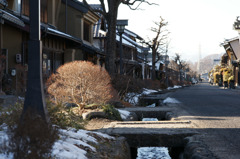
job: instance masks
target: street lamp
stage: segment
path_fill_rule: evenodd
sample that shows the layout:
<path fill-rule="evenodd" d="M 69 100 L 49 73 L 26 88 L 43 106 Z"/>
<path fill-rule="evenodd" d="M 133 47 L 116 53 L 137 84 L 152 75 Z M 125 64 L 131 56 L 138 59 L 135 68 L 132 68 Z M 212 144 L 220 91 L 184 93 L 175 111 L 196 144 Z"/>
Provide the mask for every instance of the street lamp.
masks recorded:
<path fill-rule="evenodd" d="M 123 53 L 122 44 L 122 35 L 124 32 L 125 26 L 129 25 L 128 24 L 128 20 L 117 20 L 117 25 L 116 23 L 117 30 L 120 36 L 120 74 L 123 74 L 123 62 L 122 55 L 123 57 L 122 53 L 123 55 L 122 51 Z"/>
<path fill-rule="evenodd" d="M 28 111 L 32 111 L 31 112 L 41 116 L 44 120 L 48 122 L 49 120 L 47 113 L 47 112 L 44 93 L 43 89 L 42 72 L 42 47 L 40 29 L 40 0 L 36 0 L 38 1 L 29 1 L 30 11 L 30 39 L 28 43 L 28 69 L 28 74 L 27 89 L 25 97 L 24 106 L 22 116 L 22 120 Z"/>
<path fill-rule="evenodd" d="M 233 27 L 235 27 L 233 28 L 239 32 L 240 32 L 240 24 L 239 15 L 234 23 Z"/>
<path fill-rule="evenodd" d="M 166 75 L 165 74 L 166 78 L 166 85 L 168 88 L 168 64 L 170 63 L 169 59 L 169 55 L 168 57 L 167 52 L 164 58 L 165 67 L 165 71 Z"/>
<path fill-rule="evenodd" d="M 147 48 L 143 48 L 143 53 L 145 57 L 146 62 L 147 61 L 147 57 L 150 49 L 148 46 Z"/>
<path fill-rule="evenodd" d="M 236 20 L 233 25 L 234 28 L 237 32 L 238 30 L 239 38 L 240 40 L 240 24 L 239 15 L 236 19 Z M 240 41 L 239 42 L 240 44 Z"/>
<path fill-rule="evenodd" d="M 146 71 L 145 67 L 146 69 L 147 59 L 148 51 L 151 49 L 147 47 L 142 47 L 143 62 L 142 65 L 142 75 L 144 80 L 145 76 L 145 69 Z M 146 72 L 147 74 L 147 71 Z"/>

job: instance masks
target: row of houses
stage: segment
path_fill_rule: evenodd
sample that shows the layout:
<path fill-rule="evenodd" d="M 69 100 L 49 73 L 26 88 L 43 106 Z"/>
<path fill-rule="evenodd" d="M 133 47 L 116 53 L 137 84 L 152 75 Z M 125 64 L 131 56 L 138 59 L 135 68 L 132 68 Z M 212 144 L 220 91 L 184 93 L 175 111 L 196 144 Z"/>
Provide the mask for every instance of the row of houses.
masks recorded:
<path fill-rule="evenodd" d="M 41 0 L 41 32 L 43 67 L 43 74 L 44 82 L 52 73 L 56 72 L 57 68 L 65 63 L 77 60 L 83 60 L 90 61 L 102 67 L 105 67 L 105 54 L 104 50 L 106 42 L 107 27 L 104 18 L 101 14 L 94 12 L 94 8 L 99 8 L 99 5 L 92 5 L 76 0 Z M 0 81 L 2 83 L 0 87 L 6 94 L 25 94 L 26 76 L 28 68 L 28 58 L 29 24 L 29 0 L 0 0 L 0 54 L 5 56 L 4 62 L 2 64 L 4 68 Z M 144 47 L 138 43 L 144 40 L 135 33 L 126 29 L 123 35 L 123 65 L 124 74 L 132 76 L 136 78 L 151 78 L 151 65 L 147 64 L 144 52 Z M 116 57 L 115 61 L 117 74 L 120 70 L 119 45 L 119 35 L 117 34 L 116 38 L 117 46 Z M 163 63 L 160 63 L 158 69 L 162 67 Z"/>
<path fill-rule="evenodd" d="M 239 38 L 237 37 L 232 39 L 226 40 L 224 41 L 223 46 L 226 51 L 226 52 L 222 57 L 222 58 L 221 62 L 223 66 L 229 68 L 233 77 L 234 84 L 235 86 L 239 86 L 240 84 L 240 51 L 240 47 Z"/>
<path fill-rule="evenodd" d="M 215 65 L 215 66 L 210 73 L 210 82 L 216 84 L 220 85 L 218 86 L 231 87 L 231 88 L 238 87 L 240 84 L 240 48 L 239 37 L 235 37 L 235 38 L 225 40 L 221 45 L 224 47 L 225 51 L 226 52 L 222 55 L 218 65 Z"/>

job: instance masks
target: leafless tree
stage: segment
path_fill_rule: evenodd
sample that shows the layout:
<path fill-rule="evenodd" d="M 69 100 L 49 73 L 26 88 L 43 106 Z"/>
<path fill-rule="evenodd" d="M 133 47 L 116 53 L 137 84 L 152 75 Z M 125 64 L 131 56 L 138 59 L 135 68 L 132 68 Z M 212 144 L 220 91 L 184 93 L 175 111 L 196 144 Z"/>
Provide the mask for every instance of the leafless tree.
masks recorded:
<path fill-rule="evenodd" d="M 180 54 L 176 53 L 174 58 L 174 62 L 175 62 L 178 68 L 179 74 L 179 79 L 181 83 L 182 80 L 182 73 L 187 67 L 187 63 L 183 60 L 181 58 Z"/>
<path fill-rule="evenodd" d="M 110 74 L 114 74 L 115 72 L 115 64 L 116 36 L 116 26 L 118 10 L 120 4 L 128 5 L 130 9 L 134 10 L 138 9 L 138 8 L 142 3 L 146 3 L 150 5 L 154 4 L 155 3 L 151 3 L 146 0 L 99 0 L 99 1 L 101 5 L 101 9 L 95 9 L 94 11 L 101 13 L 105 18 L 107 23 L 108 29 L 107 35 L 106 54 L 106 68 Z M 86 1 L 88 0 L 84 0 Z"/>
<path fill-rule="evenodd" d="M 160 15 L 160 21 L 158 22 L 154 22 L 155 25 L 156 26 L 151 28 L 151 31 L 155 33 L 156 35 L 153 39 L 146 43 L 151 49 L 152 51 L 152 80 L 155 80 L 156 78 L 156 74 L 155 67 L 156 63 L 160 60 L 160 56 L 163 54 L 166 54 L 168 50 L 168 44 L 169 44 L 167 40 L 168 38 L 169 33 L 166 27 L 168 25 L 168 21 L 167 23 Z"/>

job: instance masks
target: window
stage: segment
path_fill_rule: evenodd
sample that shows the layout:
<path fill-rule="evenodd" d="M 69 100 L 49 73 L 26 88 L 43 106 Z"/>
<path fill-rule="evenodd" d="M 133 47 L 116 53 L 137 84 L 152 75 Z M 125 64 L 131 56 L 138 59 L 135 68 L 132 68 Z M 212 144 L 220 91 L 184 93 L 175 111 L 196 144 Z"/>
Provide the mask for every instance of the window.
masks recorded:
<path fill-rule="evenodd" d="M 19 13 L 20 13 L 21 9 L 21 0 L 14 0 L 13 5 L 13 10 Z"/>
<path fill-rule="evenodd" d="M 22 0 L 22 14 L 26 16 L 29 16 L 29 11 L 30 13 L 29 8 L 29 0 Z"/>
<path fill-rule="evenodd" d="M 41 0 L 41 22 L 47 23 L 48 22 L 47 13 L 47 0 Z"/>
<path fill-rule="evenodd" d="M 41 22 L 47 23 L 48 18 L 47 17 L 47 0 L 41 0 L 41 8 L 40 6 L 41 10 L 41 12 L 40 19 L 41 17 Z M 29 0 L 22 0 L 22 14 L 26 16 L 29 16 L 30 11 L 29 4 Z"/>
<path fill-rule="evenodd" d="M 84 40 L 89 41 L 90 41 L 90 26 L 91 28 L 90 24 L 84 21 L 84 34 L 83 32 L 84 36 Z"/>

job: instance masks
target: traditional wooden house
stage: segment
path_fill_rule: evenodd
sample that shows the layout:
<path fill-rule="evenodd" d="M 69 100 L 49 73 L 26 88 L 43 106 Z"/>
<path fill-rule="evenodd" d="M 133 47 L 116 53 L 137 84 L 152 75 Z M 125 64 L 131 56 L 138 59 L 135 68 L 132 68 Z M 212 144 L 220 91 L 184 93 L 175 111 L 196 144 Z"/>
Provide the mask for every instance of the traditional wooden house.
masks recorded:
<path fill-rule="evenodd" d="M 144 74 L 143 72 L 147 68 L 146 66 L 144 70 L 145 63 L 143 66 L 145 59 L 139 54 L 143 53 L 144 48 L 143 47 L 139 45 L 138 41 L 144 40 L 140 37 L 140 36 L 133 32 L 127 29 L 125 29 L 123 34 L 122 36 L 123 56 L 123 71 L 125 75 L 128 75 L 137 78 L 143 78 Z M 98 21 L 94 26 L 94 45 L 102 51 L 104 51 L 106 46 L 106 42 L 107 26 L 106 22 L 103 16 L 99 13 L 97 13 L 100 17 Z M 116 73 L 120 73 L 120 37 L 116 29 L 116 38 L 117 46 L 115 54 L 116 59 L 115 60 L 116 69 Z M 99 62 L 101 66 L 105 67 L 104 55 L 103 55 L 99 57 Z M 101 5 L 95 4 L 97 5 L 91 5 L 92 8 L 99 10 L 101 10 Z"/>
<path fill-rule="evenodd" d="M 88 4 L 75 0 L 55 0 L 49 1 L 45 0 L 41 0 L 41 37 L 43 48 L 42 52 L 43 54 L 43 76 L 45 80 L 61 65 L 67 62 L 78 60 L 89 60 L 97 64 L 97 55 L 102 52 L 93 45 L 93 26 L 99 18 L 99 16 L 93 12 Z M 4 78 L 5 92 L 11 94 L 19 94 L 23 95 L 25 92 L 26 75 L 27 71 L 28 57 L 29 23 L 29 0 L 10 0 L 6 1 L 1 1 L 0 16 L 0 46 L 1 53 L 6 56 L 6 71 Z"/>
<path fill-rule="evenodd" d="M 139 57 L 140 53 L 142 53 L 144 48 L 136 42 L 144 39 L 140 37 L 140 36 L 133 32 L 127 29 L 125 29 L 123 35 L 122 34 L 123 52 L 123 70 L 125 75 L 127 75 L 131 76 L 135 78 L 143 78 L 143 74 L 142 73 L 144 69 L 144 67 L 142 67 L 142 63 L 144 63 L 144 58 Z M 120 74 L 120 36 L 117 34 L 116 38 L 117 42 L 116 59 L 118 71 Z"/>
<path fill-rule="evenodd" d="M 240 82 L 240 68 L 239 70 L 240 64 L 240 50 L 239 37 L 227 40 L 225 40 L 225 41 L 222 45 L 226 51 L 226 52 L 222 57 L 222 63 L 225 63 L 226 67 L 230 68 L 232 71 L 234 83 L 235 86 L 239 86 Z"/>
<path fill-rule="evenodd" d="M 165 73 L 166 73 L 167 68 L 166 64 L 169 59 L 168 55 L 161 55 L 159 61 L 156 57 L 157 62 L 155 64 L 155 72 L 157 79 L 160 79 L 158 80 L 163 81 L 165 79 L 166 75 Z M 152 53 L 150 53 L 147 58 L 148 58 L 148 66 L 149 64 L 151 71 L 152 69 Z"/>

